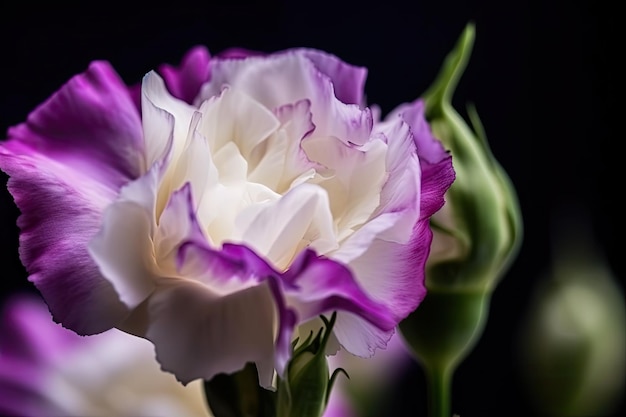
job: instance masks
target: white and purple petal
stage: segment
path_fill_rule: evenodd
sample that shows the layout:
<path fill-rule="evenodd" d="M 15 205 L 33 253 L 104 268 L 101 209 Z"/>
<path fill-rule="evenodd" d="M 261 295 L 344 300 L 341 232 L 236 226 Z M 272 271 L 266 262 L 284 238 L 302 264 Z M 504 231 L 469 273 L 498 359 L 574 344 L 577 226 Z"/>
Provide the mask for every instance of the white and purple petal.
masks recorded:
<path fill-rule="evenodd" d="M 250 205 L 238 215 L 232 240 L 243 242 L 258 253 L 262 253 L 272 264 L 276 268 L 280 270 L 286 269 L 305 246 L 324 252 L 331 251 L 337 247 L 335 232 L 327 194 L 323 188 L 312 184 L 302 184 L 288 192 L 278 200 Z"/>
<path fill-rule="evenodd" d="M 8 130 L 8 142 L 2 144 L 3 148 L 15 154 L 26 155 L 40 155 L 75 172 L 77 176 L 84 177 L 99 183 L 115 191 L 128 181 L 140 175 L 144 149 L 142 128 L 140 117 L 126 91 L 126 87 L 112 67 L 106 62 L 96 61 L 83 73 L 74 77 L 28 116 L 27 121 Z"/>
<path fill-rule="evenodd" d="M 9 130 L 9 140 L 0 144 L 0 168 L 10 176 L 8 186 L 21 212 L 18 222 L 20 229 L 20 256 L 29 274 L 29 278 L 41 292 L 48 303 L 55 319 L 80 334 L 94 334 L 112 327 L 128 313 L 109 282 L 102 277 L 87 250 L 87 243 L 98 232 L 104 208 L 116 197 L 120 187 L 140 174 L 142 168 L 143 138 L 140 118 L 130 99 L 122 82 L 109 65 L 103 62 L 96 62 L 83 74 L 76 76 L 30 115 L 27 122 Z"/>
<path fill-rule="evenodd" d="M 129 320 L 143 319 L 145 325 L 140 333 L 135 326 L 134 333 L 154 342 L 157 358 L 163 370 L 172 372 L 184 385 L 197 378 L 210 379 L 218 373 L 231 373 L 242 369 L 247 362 L 256 362 L 259 373 L 259 383 L 266 387 L 271 387 L 274 367 L 274 323 L 276 314 L 272 295 L 267 285 L 260 284 L 225 296 L 213 293 L 197 281 L 163 279 L 149 298 L 130 315 Z"/>
<path fill-rule="evenodd" d="M 204 85 L 196 101 L 196 105 L 209 98 L 218 94 L 226 84 L 250 96 L 270 109 L 276 109 L 283 105 L 309 98 L 312 108 L 313 122 L 317 129 L 317 134 L 336 137 L 348 144 L 362 145 L 368 141 L 373 123 L 372 115 L 368 108 L 362 109 L 359 104 L 345 103 L 336 97 L 331 77 L 321 71 L 303 50 L 295 49 L 266 56 L 251 56 L 244 59 L 213 59 L 211 80 Z M 325 65 L 332 66 L 330 61 L 325 60 L 320 56 L 313 54 L 313 56 Z M 356 94 L 343 93 L 349 98 L 357 98 Z M 336 77 L 341 72 L 337 70 Z"/>
<path fill-rule="evenodd" d="M 397 322 L 394 316 L 393 306 L 375 301 L 359 284 L 352 272 L 345 266 L 333 260 L 319 256 L 312 251 L 306 249 L 294 262 L 283 278 L 287 285 L 285 290 L 288 298 L 288 303 L 297 312 L 300 323 L 305 323 L 323 314 L 328 315 L 337 312 L 337 320 L 333 332 L 339 344 L 353 354 L 368 357 L 378 348 L 383 348 L 393 333 Z"/>
<path fill-rule="evenodd" d="M 424 296 L 423 271 L 420 273 L 419 265 L 410 264 L 412 257 L 406 258 L 410 242 L 415 233 L 415 226 L 418 221 L 420 212 L 420 167 L 411 133 L 408 126 L 399 117 L 392 123 L 378 131 L 388 143 L 384 161 L 387 178 L 380 192 L 380 201 L 371 219 L 344 241 L 339 249 L 328 255 L 349 266 L 361 284 L 372 298 L 392 308 L 397 321 L 403 318 L 418 305 Z M 370 345 L 378 345 L 380 336 L 376 336 L 374 341 L 370 341 Z M 340 314 L 338 318 L 339 325 L 343 320 Z"/>
<path fill-rule="evenodd" d="M 279 193 L 283 193 L 295 186 L 315 176 L 317 170 L 323 167 L 310 160 L 302 148 L 302 140 L 309 136 L 315 129 L 310 110 L 310 101 L 305 99 L 291 104 L 283 105 L 273 111 L 280 123 L 280 127 L 250 154 L 249 163 L 248 181 L 262 183 Z"/>
<path fill-rule="evenodd" d="M 191 196 L 191 187 L 187 185 L 172 195 L 168 204 L 161 216 L 154 242 L 150 242 L 148 233 L 140 233 L 145 241 L 132 244 L 144 250 L 134 256 L 140 258 L 147 252 L 152 253 L 146 246 L 155 243 L 154 253 L 164 252 L 159 265 L 151 265 L 157 273 L 150 279 L 150 265 L 134 270 L 126 267 L 125 256 L 100 256 L 101 262 L 112 262 L 115 267 L 107 275 L 116 285 L 122 295 L 145 294 L 145 298 L 128 298 L 135 302 L 140 300 L 120 328 L 130 333 L 146 338 L 155 344 L 157 357 L 164 370 L 174 372 L 178 380 L 186 384 L 197 378 L 209 379 L 219 373 L 230 373 L 240 369 L 248 362 L 256 362 L 261 384 L 271 386 L 274 367 L 274 325 L 277 313 L 272 291 L 264 281 L 268 274 L 276 274 L 269 265 L 245 248 L 226 244 L 220 251 L 210 247 L 195 217 L 195 205 Z M 154 285 L 143 294 L 129 284 L 136 282 L 143 283 L 149 281 Z M 170 254 L 175 254 L 178 273 L 167 266 Z M 125 270 L 126 283 L 120 283 L 115 274 L 116 270 Z M 124 243 L 116 239 L 103 240 L 124 248 Z M 131 254 L 134 249 L 126 247 Z M 129 204 L 123 199 L 120 204 Z M 289 327 L 295 325 L 291 319 Z M 126 231 L 132 226 L 128 223 Z"/>
<path fill-rule="evenodd" d="M 210 79 L 210 54 L 207 48 L 201 45 L 199 45 L 190 49 L 184 56 L 179 66 L 177 67 L 167 64 L 163 64 L 159 66 L 158 71 L 163 78 L 168 89 L 173 96 L 190 104 L 194 101 L 198 94 L 202 85 Z"/>
<path fill-rule="evenodd" d="M 197 45 L 189 50 L 183 57 L 179 66 L 173 66 L 169 64 L 163 64 L 158 67 L 158 71 L 163 78 L 168 89 L 173 96 L 190 104 L 192 104 L 199 93 L 202 85 L 210 79 L 211 71 L 210 63 L 211 57 L 207 48 L 201 45 Z M 142 103 L 141 92 L 141 82 L 128 87 L 129 93 L 138 110 L 141 110 Z"/>
<path fill-rule="evenodd" d="M 155 262 L 153 237 L 156 227 L 155 212 L 160 170 L 159 165 L 154 165 L 150 171 L 138 179 L 126 185 L 121 191 L 119 198 L 107 207 L 103 217 L 100 230 L 88 244 L 89 253 L 103 275 L 114 287 L 121 301 L 131 310 L 141 303 L 154 289 L 154 280 L 158 275 L 158 268 Z"/>
<path fill-rule="evenodd" d="M 432 233 L 429 227 L 429 217 L 444 204 L 444 195 L 455 177 L 450 157 L 432 136 L 423 118 L 423 109 L 417 106 L 407 115 L 415 125 L 415 130 L 407 123 L 401 113 L 390 116 L 386 122 L 376 127 L 376 131 L 384 136 L 389 146 L 387 157 L 387 169 L 389 176 L 381 192 L 381 203 L 376 216 L 347 240 L 332 256 L 348 264 L 366 290 L 376 300 L 392 307 L 398 323 L 417 307 L 426 294 L 425 281 L 425 265 L 430 249 Z M 340 329 L 347 319 L 340 314 L 337 322 Z M 373 341 L 380 340 L 383 335 L 373 336 Z M 349 343 L 354 344 L 358 338 L 352 338 Z M 426 155 L 422 159 L 420 149 Z M 358 349 L 364 351 L 363 346 Z"/>
<path fill-rule="evenodd" d="M 443 195 L 455 179 L 455 174 L 450 153 L 445 150 L 442 143 L 434 137 L 425 117 L 425 106 L 422 98 L 410 103 L 405 103 L 391 112 L 386 121 L 399 117 L 410 126 L 420 160 L 422 175 L 421 204 L 421 219 L 428 218 L 441 208 L 444 203 Z"/>
<path fill-rule="evenodd" d="M 308 48 L 294 48 L 285 52 L 291 52 L 305 56 L 312 61 L 319 71 L 329 77 L 335 88 L 335 93 L 337 98 L 344 103 L 351 104 L 364 105 L 363 98 L 365 81 L 367 76 L 367 68 L 356 66 L 347 63 L 333 55 L 319 50 Z M 259 51 L 251 50 L 244 48 L 229 48 L 217 54 L 216 58 L 221 59 L 243 59 L 256 56 L 267 57 L 268 54 Z"/>
<path fill-rule="evenodd" d="M 333 55 L 319 50 L 303 48 L 295 51 L 301 53 L 313 62 L 320 72 L 328 76 L 333 84 L 336 97 L 342 102 L 348 104 L 364 105 L 364 88 L 367 75 L 367 68 L 352 65 L 345 62 Z"/>

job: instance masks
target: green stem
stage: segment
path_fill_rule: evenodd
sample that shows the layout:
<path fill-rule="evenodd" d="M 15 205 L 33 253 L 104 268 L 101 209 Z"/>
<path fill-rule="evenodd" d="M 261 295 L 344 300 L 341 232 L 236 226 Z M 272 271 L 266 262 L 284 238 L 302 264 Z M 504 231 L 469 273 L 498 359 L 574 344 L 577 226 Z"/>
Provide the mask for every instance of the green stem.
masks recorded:
<path fill-rule="evenodd" d="M 451 386 L 453 369 L 445 366 L 427 366 L 425 369 L 428 398 L 428 417 L 451 417 Z"/>

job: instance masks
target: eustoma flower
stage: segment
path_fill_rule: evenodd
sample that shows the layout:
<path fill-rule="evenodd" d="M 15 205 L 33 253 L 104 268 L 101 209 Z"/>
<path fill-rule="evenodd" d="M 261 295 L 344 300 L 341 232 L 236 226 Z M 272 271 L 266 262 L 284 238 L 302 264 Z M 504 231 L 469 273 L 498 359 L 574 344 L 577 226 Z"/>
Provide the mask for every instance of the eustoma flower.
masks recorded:
<path fill-rule="evenodd" d="M 423 117 L 423 104 L 418 101 L 382 121 L 365 105 L 362 92 L 367 70 L 347 64 L 326 53 L 309 49 L 293 49 L 266 55 L 234 50 L 212 58 L 202 46 L 191 50 L 179 68 L 164 66 L 147 74 L 138 88 L 125 86 L 110 64 L 97 60 L 31 113 L 26 122 L 8 130 L 8 140 L 0 145 L 0 166 L 10 177 L 8 186 L 20 210 L 20 254 L 33 282 L 46 300 L 56 321 L 80 334 L 94 334 L 114 327 L 152 341 L 163 369 L 174 373 L 181 382 L 237 371 L 250 361 L 256 364 L 261 385 L 271 387 L 275 370 L 282 374 L 291 352 L 291 340 L 321 326 L 320 314 L 338 313 L 330 344 L 366 358 L 385 346 L 399 321 L 416 308 L 424 296 L 424 266 L 432 239 L 428 218 L 444 204 L 443 196 L 455 177 L 450 156 L 432 135 Z"/>

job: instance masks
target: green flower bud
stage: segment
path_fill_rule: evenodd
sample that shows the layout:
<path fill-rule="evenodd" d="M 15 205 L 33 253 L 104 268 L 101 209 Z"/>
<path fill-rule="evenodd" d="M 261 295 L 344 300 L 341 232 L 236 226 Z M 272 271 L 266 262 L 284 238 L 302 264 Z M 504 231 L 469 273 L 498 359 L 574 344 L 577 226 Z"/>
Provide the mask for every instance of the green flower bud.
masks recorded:
<path fill-rule="evenodd" d="M 451 153 L 457 177 L 446 195 L 446 205 L 430 219 L 434 237 L 426 269 L 426 281 L 427 295 L 417 310 L 399 325 L 407 342 L 425 369 L 429 385 L 430 415 L 449 417 L 451 376 L 456 366 L 471 350 L 482 333 L 486 321 L 491 294 L 497 283 L 517 254 L 522 238 L 522 224 L 519 206 L 515 190 L 507 175 L 491 152 L 482 126 L 474 108 L 470 105 L 468 112 L 473 127 L 469 126 L 452 105 L 452 96 L 469 59 L 475 36 L 474 24 L 468 24 L 453 51 L 447 56 L 437 79 L 424 95 L 427 119 L 434 134 Z"/>
<path fill-rule="evenodd" d="M 536 288 L 520 336 L 521 370 L 527 384 L 528 394 L 539 414 L 555 416 L 609 416 L 623 395 L 626 384 L 626 310 L 623 291 L 617 284 L 613 275 L 592 244 L 593 240 L 580 232 L 584 230 L 584 222 L 572 221 L 556 236 L 555 255 L 551 272 Z"/>
<path fill-rule="evenodd" d="M 491 152 L 481 123 L 473 106 L 469 106 L 468 113 L 473 126 L 473 131 L 451 104 L 453 93 L 469 59 L 475 36 L 475 28 L 471 23 L 466 28 L 454 51 L 447 57 L 438 78 L 425 94 L 426 115 L 434 134 L 452 154 L 456 177 L 446 196 L 447 205 L 430 221 L 435 233 L 433 252 L 429 259 L 427 279 L 429 289 L 484 291 L 492 290 L 516 254 L 521 243 L 522 233 L 521 215 L 514 187 L 505 172 Z"/>
<path fill-rule="evenodd" d="M 415 343 L 423 345 L 418 350 L 420 356 L 429 355 L 449 364 L 460 360 L 469 350 L 482 331 L 492 290 L 518 252 L 522 237 L 522 224 L 518 200 L 513 186 L 507 175 L 491 152 L 481 124 L 473 107 L 468 108 L 473 125 L 473 131 L 451 104 L 453 93 L 469 59 L 475 36 L 474 24 L 468 24 L 455 48 L 447 57 L 438 78 L 424 95 L 427 119 L 431 125 L 434 134 L 452 154 L 456 178 L 446 195 L 446 205 L 430 220 L 434 233 L 432 252 L 427 265 L 426 284 L 428 295 L 418 309 L 401 325 L 407 339 L 415 347 Z M 423 350 L 433 350 L 429 354 Z"/>
<path fill-rule="evenodd" d="M 284 376 L 278 383 L 278 417 L 321 417 L 325 410 L 334 381 L 340 372 L 346 373 L 343 369 L 338 368 L 330 376 L 328 361 L 326 355 L 326 348 L 336 317 L 335 312 L 329 322 L 326 318 L 321 317 L 325 325 L 314 337 L 312 333 L 303 343 L 294 342 L 295 349 Z"/>

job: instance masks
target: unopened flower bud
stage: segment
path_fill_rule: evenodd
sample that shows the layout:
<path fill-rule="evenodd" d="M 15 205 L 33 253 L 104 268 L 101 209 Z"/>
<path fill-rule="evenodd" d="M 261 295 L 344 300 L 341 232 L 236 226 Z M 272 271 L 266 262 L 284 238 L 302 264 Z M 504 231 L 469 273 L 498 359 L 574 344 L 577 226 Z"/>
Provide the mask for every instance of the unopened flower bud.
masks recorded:
<path fill-rule="evenodd" d="M 445 362 L 458 361 L 471 347 L 482 330 L 487 313 L 490 293 L 516 254 L 521 241 L 522 229 L 519 206 L 514 188 L 505 172 L 491 153 L 481 125 L 473 108 L 469 111 L 474 127 L 473 131 L 451 104 L 453 92 L 469 58 L 474 39 L 474 27 L 470 24 L 466 28 L 456 47 L 448 56 L 436 81 L 425 94 L 426 115 L 435 135 L 452 154 L 456 178 L 446 195 L 446 205 L 430 220 L 435 235 L 427 267 L 426 284 L 428 293 L 424 302 L 401 326 L 411 345 L 419 344 L 420 356 L 432 354 L 423 351 L 428 350 Z"/>
<path fill-rule="evenodd" d="M 593 240 L 580 232 L 585 230 L 585 223 L 578 220 L 569 223 L 558 232 L 555 247 L 555 258 L 550 273 L 540 281 L 532 298 L 519 341 L 522 369 L 530 398 L 539 413 L 557 417 L 577 415 L 610 416 L 617 402 L 623 395 L 626 384 L 626 310 L 623 291 L 615 281 L 613 274 L 592 244 Z M 569 217 L 562 213 L 561 219 Z"/>
<path fill-rule="evenodd" d="M 326 327 L 320 329 L 316 335 L 311 334 L 304 342 L 297 343 L 291 360 L 288 365 L 284 379 L 279 381 L 278 398 L 278 417 L 290 417 L 294 416 L 305 417 L 321 417 L 325 410 L 335 377 L 344 370 L 339 368 L 330 376 L 328 361 L 326 355 L 326 347 L 335 321 L 336 313 L 329 321 L 322 317 Z"/>
<path fill-rule="evenodd" d="M 446 194 L 446 205 L 432 218 L 431 222 L 435 235 L 428 265 L 427 281 L 429 289 L 456 290 L 492 290 L 516 254 L 521 241 L 522 229 L 520 210 L 515 190 L 508 176 L 491 152 L 482 126 L 474 108 L 470 106 L 468 110 L 473 130 L 451 105 L 452 95 L 469 59 L 474 39 L 474 26 L 468 25 L 455 50 L 447 57 L 439 77 L 425 94 L 426 115 L 434 134 L 452 154 L 456 179 Z"/>

